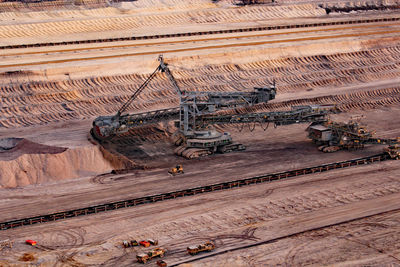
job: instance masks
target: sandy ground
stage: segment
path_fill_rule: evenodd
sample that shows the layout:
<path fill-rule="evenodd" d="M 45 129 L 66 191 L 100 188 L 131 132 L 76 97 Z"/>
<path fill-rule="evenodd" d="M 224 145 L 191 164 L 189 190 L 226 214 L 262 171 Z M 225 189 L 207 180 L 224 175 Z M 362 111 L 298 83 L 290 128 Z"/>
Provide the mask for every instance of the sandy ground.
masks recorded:
<path fill-rule="evenodd" d="M 60 222 L 11 230 L 0 233 L 1 238 L 11 238 L 15 241 L 13 249 L 3 252 L 4 258 L 13 262 L 24 252 L 32 252 L 39 262 L 55 262 L 64 260 L 92 264 L 104 264 L 109 267 L 117 262 L 122 265 L 134 264 L 135 254 L 144 249 L 122 249 L 121 240 L 131 239 L 157 238 L 162 246 L 170 252 L 165 260 L 171 264 L 191 259 L 185 252 L 186 246 L 213 239 L 217 246 L 216 252 L 245 245 L 281 237 L 310 229 L 392 210 L 399 209 L 398 198 L 400 187 L 397 175 L 399 164 L 393 161 L 369 166 L 333 171 L 329 173 L 312 175 L 305 177 L 259 185 L 230 191 L 208 194 L 154 204 Z M 247 261 L 251 258 L 257 262 L 272 265 L 308 262 L 315 264 L 338 263 L 356 258 L 358 261 L 375 262 L 382 257 L 390 264 L 397 261 L 386 254 L 398 255 L 399 251 L 397 247 L 385 242 L 376 244 L 384 253 L 374 252 L 375 257 L 368 253 L 372 248 L 365 247 L 360 251 L 359 246 L 354 247 L 342 257 L 332 257 L 341 250 L 342 240 L 331 237 L 323 242 L 328 257 L 321 257 L 318 243 L 323 241 L 316 231 L 316 238 L 312 236 L 284 238 L 277 243 L 254 248 L 250 250 L 241 250 L 204 260 L 207 264 L 234 264 L 252 266 Z M 383 239 L 390 231 L 392 238 L 389 242 L 395 242 L 397 228 L 391 228 L 396 218 L 381 221 L 382 226 L 359 222 L 358 227 L 349 227 L 338 235 L 357 240 L 363 232 L 371 234 L 362 236 L 365 243 L 371 242 L 375 238 L 372 234 L 381 234 Z M 317 243 L 307 248 L 309 253 L 295 253 L 299 248 L 301 237 Z M 47 249 L 43 251 L 26 246 L 23 241 L 28 238 L 38 240 Z M 275 252 L 265 254 L 261 252 L 266 248 Z M 375 174 L 385 172 L 384 178 Z M 369 227 L 374 227 L 375 231 L 371 231 Z M 334 230 L 327 228 L 328 233 Z M 197 265 L 202 266 L 201 260 Z"/>
<path fill-rule="evenodd" d="M 283 126 L 266 130 L 248 125 L 241 129 L 228 125 L 217 126 L 220 131 L 229 131 L 235 140 L 247 146 L 245 151 L 187 161 L 174 155 L 169 136 L 173 131 L 172 123 L 165 123 L 131 132 L 109 144 L 106 151 L 87 140 L 92 120 L 99 115 L 114 114 L 157 65 L 156 56 L 163 52 L 181 88 L 205 91 L 244 91 L 276 81 L 279 92 L 275 101 L 246 110 L 253 112 L 288 109 L 294 105 L 335 103 L 344 113 L 331 116 L 333 120 L 345 121 L 357 117 L 380 137 L 393 138 L 400 136 L 400 90 L 398 86 L 400 69 L 399 22 L 380 22 L 366 25 L 306 28 L 247 33 L 161 39 L 155 40 L 11 49 L 1 49 L 0 80 L 0 202 L 0 221 L 4 221 L 203 185 L 381 153 L 383 146 L 368 146 L 363 150 L 323 154 L 306 138 L 305 125 Z M 155 238 L 168 251 L 165 260 L 169 265 L 198 266 L 398 266 L 400 261 L 399 240 L 400 196 L 399 161 L 378 163 L 220 192 L 210 193 L 73 219 L 0 232 L 0 241 L 10 239 L 15 246 L 0 250 L 0 266 L 137 266 L 136 254 L 149 249 L 138 248 L 122 249 L 121 240 Z M 227 1 L 167 1 L 139 1 L 89 9 L 79 7 L 9 11 L 0 13 L 0 45 L 25 44 L 228 29 L 245 27 L 337 21 L 365 18 L 396 18 L 400 14 L 395 10 L 357 12 L 327 15 L 321 4 L 335 4 L 330 1 L 283 1 L 277 4 L 238 7 Z M 164 74 L 158 74 L 128 112 L 137 112 L 177 106 L 177 96 Z M 215 241 L 216 251 L 192 257 L 186 253 L 186 247 L 208 240 Z M 145 170 L 133 170 L 127 174 L 113 175 L 109 172 L 131 163 L 148 166 Z M 184 164 L 185 174 L 172 177 L 166 171 L 178 163 Z M 37 249 L 23 243 L 27 239 L 38 240 Z M 360 1 L 335 2 L 339 5 L 363 5 Z M 33 254 L 32 261 L 23 262 L 23 253 Z"/>
<path fill-rule="evenodd" d="M 127 265 L 134 263 L 136 254 L 144 249 L 122 249 L 120 242 L 125 239 L 157 238 L 169 252 L 165 260 L 170 264 L 191 260 L 185 253 L 185 246 L 211 240 L 217 243 L 216 252 L 280 237 L 310 229 L 398 208 L 398 193 L 400 189 L 397 175 L 399 164 L 395 160 L 368 166 L 336 171 L 218 193 L 214 193 L 91 216 L 86 218 L 10 230 L 0 233 L 2 239 L 11 238 L 15 243 L 13 250 L 5 250 L 5 259 L 14 262 L 25 252 L 33 253 L 39 263 L 49 264 L 67 262 L 112 266 L 117 263 Z M 211 157 L 195 161 L 184 161 L 185 175 L 173 177 L 166 174 L 167 166 L 123 175 L 104 175 L 6 190 L 2 190 L 1 213 L 6 220 L 92 205 L 110 201 L 164 192 L 267 173 L 368 155 L 381 152 L 381 147 L 369 147 L 361 151 L 321 154 L 304 136 L 304 125 L 286 126 L 284 132 L 277 130 L 240 133 L 240 142 L 251 142 L 247 151 Z M 358 246 L 336 261 L 331 256 L 338 254 L 337 245 L 348 245 L 346 241 L 334 239 L 329 243 L 324 243 L 331 258 L 326 263 L 319 255 L 320 237 L 310 233 L 300 237 L 316 243 L 306 258 L 294 252 L 300 244 L 291 241 L 294 237 L 279 239 L 284 249 L 262 245 L 250 250 L 239 250 L 192 263 L 199 266 L 215 264 L 215 260 L 222 265 L 251 266 L 264 263 L 271 264 L 303 265 L 303 261 L 309 261 L 315 264 L 345 263 L 353 258 L 362 262 L 374 263 L 383 257 L 388 264 L 397 263 L 390 255 L 398 253 L 395 248 L 382 244 L 384 253 L 378 252 L 372 256 L 368 252 L 370 248 L 364 246 L 360 257 Z M 382 119 L 375 126 L 379 133 L 391 137 L 398 133 L 398 123 Z M 391 115 L 396 107 L 363 112 L 368 122 Z M 350 225 L 344 236 L 355 235 L 355 241 L 367 243 L 376 237 L 363 235 L 363 240 L 359 241 L 359 230 Z M 31 249 L 22 243 L 29 238 L 39 240 L 46 250 Z M 383 234 L 395 233 L 393 229 L 388 226 L 377 229 Z M 338 114 L 336 120 L 348 120 L 351 114 Z M 263 254 L 264 249 L 272 249 L 276 254 Z M 393 223 L 390 219 L 382 224 Z M 331 228 L 323 228 L 330 233 Z"/>

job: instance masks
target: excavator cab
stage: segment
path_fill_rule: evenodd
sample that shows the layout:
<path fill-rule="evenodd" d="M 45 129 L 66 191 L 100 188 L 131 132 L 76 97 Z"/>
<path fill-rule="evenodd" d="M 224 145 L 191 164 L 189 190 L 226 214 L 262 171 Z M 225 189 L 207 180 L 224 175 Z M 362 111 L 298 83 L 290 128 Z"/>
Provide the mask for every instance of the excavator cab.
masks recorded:
<path fill-rule="evenodd" d="M 168 173 L 174 176 L 175 175 L 179 174 L 183 174 L 184 173 L 183 168 L 183 166 L 179 164 L 169 170 Z"/>

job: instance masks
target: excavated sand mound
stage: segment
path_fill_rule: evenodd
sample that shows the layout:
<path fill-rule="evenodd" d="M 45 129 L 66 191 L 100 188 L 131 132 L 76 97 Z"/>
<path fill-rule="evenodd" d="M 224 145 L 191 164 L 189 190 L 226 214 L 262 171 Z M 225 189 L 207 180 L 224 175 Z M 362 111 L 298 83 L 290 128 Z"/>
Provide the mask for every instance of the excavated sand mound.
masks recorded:
<path fill-rule="evenodd" d="M 0 160 L 5 161 L 13 160 L 25 154 L 56 154 L 61 153 L 67 150 L 67 148 L 57 147 L 44 145 L 32 142 L 26 139 L 20 138 L 4 138 L 0 140 Z"/>
<path fill-rule="evenodd" d="M 20 138 L 6 138 L 0 140 L 0 188 L 3 187 L 9 188 L 58 180 L 75 178 L 109 172 L 113 169 L 112 164 L 103 157 L 103 154 L 97 146 L 86 146 L 73 149 L 69 149 L 60 147 L 48 146 L 32 142 L 28 140 Z"/>

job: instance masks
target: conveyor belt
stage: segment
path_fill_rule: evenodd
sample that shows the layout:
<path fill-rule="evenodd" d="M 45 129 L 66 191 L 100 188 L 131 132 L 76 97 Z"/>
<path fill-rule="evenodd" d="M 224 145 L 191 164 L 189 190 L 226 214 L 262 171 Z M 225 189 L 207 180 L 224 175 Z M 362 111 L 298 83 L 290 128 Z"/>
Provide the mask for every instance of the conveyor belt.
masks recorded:
<path fill-rule="evenodd" d="M 9 221 L 0 222 L 0 230 L 5 230 L 30 225 L 55 221 L 98 213 L 108 211 L 131 207 L 163 201 L 210 192 L 225 190 L 256 184 L 275 181 L 315 173 L 325 172 L 331 170 L 338 169 L 384 161 L 390 159 L 387 154 L 382 153 L 377 155 L 338 162 L 324 164 L 316 166 L 257 176 L 248 178 L 236 179 L 231 181 L 208 185 L 192 188 L 159 194 L 124 200 L 76 209 L 49 214 L 40 215 L 32 217 Z"/>

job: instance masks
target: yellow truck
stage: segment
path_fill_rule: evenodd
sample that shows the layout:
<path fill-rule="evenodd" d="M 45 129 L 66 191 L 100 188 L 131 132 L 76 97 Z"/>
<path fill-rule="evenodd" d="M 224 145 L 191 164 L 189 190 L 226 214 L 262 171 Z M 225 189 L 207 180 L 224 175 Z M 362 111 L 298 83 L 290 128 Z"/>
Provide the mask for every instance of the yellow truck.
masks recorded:
<path fill-rule="evenodd" d="M 190 255 L 196 255 L 198 253 L 205 251 L 211 251 L 215 249 L 215 245 L 210 241 L 208 241 L 203 244 L 202 244 L 195 246 L 191 246 L 187 247 L 187 250 Z"/>
<path fill-rule="evenodd" d="M 164 257 L 166 250 L 162 248 L 156 248 L 146 253 L 143 253 L 137 254 L 137 261 L 140 263 L 145 263 L 155 257 Z"/>

